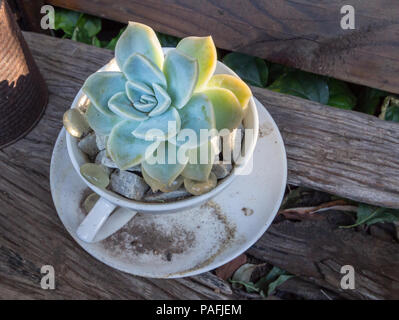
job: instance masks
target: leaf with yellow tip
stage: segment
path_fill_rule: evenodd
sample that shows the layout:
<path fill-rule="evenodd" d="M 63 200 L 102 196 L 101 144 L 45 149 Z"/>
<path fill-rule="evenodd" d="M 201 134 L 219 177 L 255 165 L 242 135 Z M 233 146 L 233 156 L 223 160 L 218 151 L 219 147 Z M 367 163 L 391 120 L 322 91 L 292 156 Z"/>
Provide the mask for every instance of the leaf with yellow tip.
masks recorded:
<path fill-rule="evenodd" d="M 252 95 L 252 93 L 250 89 L 246 83 L 240 79 L 234 76 L 226 74 L 217 74 L 212 77 L 208 83 L 208 87 L 215 87 L 224 88 L 229 90 L 235 94 L 241 105 L 244 110 L 247 108 L 249 100 Z"/>
<path fill-rule="evenodd" d="M 212 76 L 215 70 L 217 62 L 217 52 L 213 40 L 211 36 L 205 37 L 193 37 L 187 37 L 181 40 L 178 44 L 176 48 L 180 51 L 193 58 L 197 59 L 199 67 L 199 74 L 198 81 L 196 86 L 196 90 L 201 90 L 206 84 Z"/>
<path fill-rule="evenodd" d="M 174 181 L 167 185 L 163 184 L 157 180 L 148 175 L 147 173 L 142 166 L 142 174 L 145 181 L 151 188 L 152 191 L 155 192 L 159 191 L 159 190 L 163 192 L 171 192 L 176 190 L 180 188 L 183 183 L 184 179 L 182 176 L 178 176 Z"/>
<path fill-rule="evenodd" d="M 224 88 L 209 88 L 202 92 L 203 93 L 208 96 L 212 103 L 214 111 L 216 123 L 216 129 L 218 130 L 227 129 L 231 131 L 239 126 L 243 116 L 243 109 L 241 106 L 239 101 L 232 91 Z"/>
<path fill-rule="evenodd" d="M 215 149 L 211 141 L 209 141 L 208 144 L 204 144 L 196 148 L 187 150 L 187 154 L 189 159 L 187 164 L 181 174 L 185 178 L 197 181 L 207 181 L 213 165 L 215 157 Z"/>
<path fill-rule="evenodd" d="M 192 194 L 195 195 L 201 195 L 210 191 L 216 187 L 217 183 L 217 179 L 214 173 L 212 172 L 211 172 L 207 181 L 201 182 L 203 181 L 197 181 L 186 178 L 184 180 L 184 185 L 187 191 Z"/>
<path fill-rule="evenodd" d="M 142 162 L 142 170 L 145 171 L 148 176 L 158 182 L 160 186 L 166 187 L 171 185 L 174 180 L 180 175 L 186 165 L 188 158 L 179 156 L 179 148 L 167 142 L 161 142 L 158 149 L 154 152 L 153 157 L 149 157 Z"/>

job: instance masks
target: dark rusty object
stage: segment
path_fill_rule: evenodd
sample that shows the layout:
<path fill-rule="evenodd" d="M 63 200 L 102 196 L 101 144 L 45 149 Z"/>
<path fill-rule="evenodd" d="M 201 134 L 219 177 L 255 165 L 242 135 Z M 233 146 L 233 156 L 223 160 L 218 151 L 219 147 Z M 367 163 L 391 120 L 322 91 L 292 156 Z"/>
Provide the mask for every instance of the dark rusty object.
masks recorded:
<path fill-rule="evenodd" d="M 12 143 L 26 135 L 37 123 L 40 119 L 46 107 L 48 98 L 48 94 L 46 85 L 36 65 L 6 0 L 0 0 L 0 149 Z"/>

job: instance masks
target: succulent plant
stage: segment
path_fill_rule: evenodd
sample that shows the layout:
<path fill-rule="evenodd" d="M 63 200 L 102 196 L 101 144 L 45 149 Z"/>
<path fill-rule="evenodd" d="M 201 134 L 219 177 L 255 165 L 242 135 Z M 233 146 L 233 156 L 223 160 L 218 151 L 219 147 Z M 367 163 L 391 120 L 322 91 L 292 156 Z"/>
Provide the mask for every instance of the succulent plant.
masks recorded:
<path fill-rule="evenodd" d="M 111 71 L 97 72 L 88 77 L 82 89 L 90 101 L 85 116 L 90 127 L 98 134 L 108 136 L 106 149 L 109 156 L 122 171 L 141 163 L 143 176 L 152 189 L 167 192 L 175 190 L 183 184 L 196 194 L 200 194 L 202 189 L 208 191 L 216 185 L 215 178 L 211 173 L 214 156 L 214 150 L 211 141 L 212 136 L 202 137 L 200 130 L 224 129 L 233 130 L 241 123 L 252 92 L 241 79 L 225 74 L 214 75 L 217 61 L 216 49 L 211 37 L 188 37 L 181 40 L 175 48 L 169 50 L 165 56 L 154 31 L 149 27 L 140 23 L 130 22 L 116 44 L 115 59 L 120 71 Z M 150 162 L 148 157 L 164 155 L 166 160 L 172 151 L 177 154 L 182 149 L 187 157 L 187 161 Z M 208 161 L 199 163 L 190 159 L 199 160 L 197 155 L 202 147 L 209 148 Z M 196 138 L 190 140 L 187 135 L 187 129 L 196 134 Z"/>

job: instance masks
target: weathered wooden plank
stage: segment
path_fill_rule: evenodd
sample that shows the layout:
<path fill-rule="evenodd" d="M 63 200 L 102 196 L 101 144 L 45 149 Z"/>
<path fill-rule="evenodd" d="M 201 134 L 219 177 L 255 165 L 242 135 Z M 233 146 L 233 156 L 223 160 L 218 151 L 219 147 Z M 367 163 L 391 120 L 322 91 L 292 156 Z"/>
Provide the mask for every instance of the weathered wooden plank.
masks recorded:
<path fill-rule="evenodd" d="M 123 22 L 133 20 L 148 24 L 158 31 L 182 37 L 189 35 L 212 35 L 218 47 L 251 54 L 273 61 L 312 72 L 397 93 L 399 92 L 399 45 L 397 17 L 399 10 L 399 2 L 394 0 L 367 1 L 355 0 L 346 1 L 342 0 L 330 1 L 304 0 L 293 1 L 283 0 L 250 0 L 238 1 L 220 0 L 216 1 L 206 0 L 192 1 L 170 0 L 115 0 L 111 2 L 106 0 L 46 0 L 50 4 L 85 12 Z M 340 10 L 342 5 L 353 5 L 356 13 L 355 30 L 343 30 L 340 26 L 341 15 Z"/>
<path fill-rule="evenodd" d="M 229 292 L 227 281 L 212 281 L 212 275 L 193 279 L 177 280 L 145 279 L 114 270 L 93 258 L 77 245 L 64 228 L 55 211 L 50 191 L 49 180 L 49 170 L 52 150 L 59 131 L 62 126 L 62 116 L 85 78 L 104 63 L 104 57 L 111 56 L 111 52 L 100 50 L 87 46 L 74 46 L 72 41 L 64 41 L 28 33 L 26 37 L 49 88 L 49 101 L 45 114 L 35 129 L 16 143 L 0 151 L 0 299 L 182 299 L 226 299 L 235 297 Z M 44 265 L 52 265 L 55 269 L 56 290 L 43 290 L 40 286 L 41 275 L 40 268 Z"/>
<path fill-rule="evenodd" d="M 399 208 L 399 124 L 380 120 L 375 117 L 357 112 L 338 109 L 302 99 L 253 87 L 253 93 L 265 106 L 272 115 L 282 132 L 287 151 L 289 174 L 289 183 L 306 186 L 342 196 L 347 198 L 378 205 Z M 27 41 L 46 80 L 54 89 L 54 94 L 62 96 L 69 103 L 87 76 L 111 59 L 113 52 L 70 41 L 66 41 L 41 35 L 26 33 Z M 42 48 L 52 48 L 45 51 Z"/>
<path fill-rule="evenodd" d="M 346 229 L 339 229 L 338 226 L 350 224 L 354 221 L 346 215 L 338 212 L 331 211 L 322 215 L 322 220 L 307 220 L 300 222 L 285 221 L 273 224 L 259 241 L 249 249 L 248 253 L 260 259 L 282 268 L 294 274 L 298 275 L 339 294 L 343 297 L 355 299 L 399 299 L 399 245 L 392 241 L 382 241 L 364 233 Z M 343 276 L 340 272 L 343 265 L 352 265 L 355 272 L 355 290 L 343 290 L 340 283 Z"/>
<path fill-rule="evenodd" d="M 253 93 L 262 102 L 273 117 L 282 133 L 287 153 L 289 174 L 288 179 L 290 184 L 306 186 L 358 201 L 389 207 L 399 208 L 399 124 L 381 120 L 375 117 L 357 112 L 338 109 L 290 96 L 275 93 L 268 90 L 252 87 Z"/>
<path fill-rule="evenodd" d="M 77 246 L 64 229 L 55 212 L 50 195 L 48 179 L 51 153 L 57 134 L 61 127 L 62 114 L 68 108 L 74 96 L 86 77 L 112 57 L 112 52 L 78 43 L 25 32 L 25 37 L 49 87 L 50 93 L 50 102 L 45 114 L 38 126 L 26 137 L 14 145 L 0 151 L 0 297 L 5 298 L 72 298 L 76 299 L 95 298 L 148 298 L 170 299 L 174 298 L 213 299 L 216 295 L 221 299 L 232 297 L 226 283 L 217 281 L 212 275 L 196 277 L 189 280 L 162 280 L 134 277 L 114 270 L 95 260 Z M 382 241 L 363 234 L 356 235 L 350 230 L 337 230 L 336 226 L 349 223 L 344 221 L 329 225 L 319 221 L 294 223 L 286 222 L 274 225 L 249 253 L 274 264 L 316 283 L 348 298 L 369 297 L 396 297 L 397 269 L 397 245 Z M 359 123 L 366 121 L 373 129 L 376 148 L 386 144 L 394 146 L 398 126 L 353 112 L 344 112 L 299 99 L 283 96 L 263 90 L 254 89 L 255 95 L 262 100 L 282 128 L 287 147 L 290 165 L 290 176 L 294 178 L 297 171 L 293 170 L 292 164 L 305 162 L 301 158 L 295 159 L 296 151 L 313 142 L 314 136 L 309 136 L 306 141 L 293 139 L 295 145 L 289 146 L 292 132 L 288 130 L 290 124 L 294 133 L 316 125 L 315 136 L 324 134 L 319 123 L 325 123 L 331 136 L 330 122 L 336 123 L 336 132 L 345 128 L 343 121 L 348 121 L 351 126 L 362 127 Z M 339 276 L 338 265 L 351 264 L 361 272 L 360 291 L 342 293 L 337 286 Z M 41 290 L 40 285 L 40 267 L 45 264 L 54 265 L 57 273 L 57 291 Z M 333 151 L 343 143 L 350 147 L 358 147 L 359 137 L 353 127 L 353 131 L 343 131 L 335 144 L 326 139 L 325 144 Z M 326 164 L 314 152 L 308 156 L 318 163 Z M 307 116 L 309 122 L 305 125 L 296 125 L 296 121 L 305 121 Z M 291 114 L 293 123 L 283 122 Z M 381 161 L 381 167 L 392 165 Z M 322 108 L 326 108 L 328 114 L 323 114 Z M 397 168 L 395 162 L 391 172 Z M 384 146 L 381 152 L 388 152 Z M 314 173 L 310 169 L 309 178 Z M 321 267 L 319 271 L 314 265 Z M 309 108 L 313 113 L 310 117 Z"/>

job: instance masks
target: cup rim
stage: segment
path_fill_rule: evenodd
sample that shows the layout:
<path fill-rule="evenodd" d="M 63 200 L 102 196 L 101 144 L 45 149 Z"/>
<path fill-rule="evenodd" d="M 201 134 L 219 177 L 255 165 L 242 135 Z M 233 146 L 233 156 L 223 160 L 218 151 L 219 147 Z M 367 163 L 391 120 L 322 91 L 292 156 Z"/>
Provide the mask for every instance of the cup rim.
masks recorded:
<path fill-rule="evenodd" d="M 212 198 L 227 187 L 237 176 L 242 171 L 246 168 L 253 155 L 257 141 L 259 129 L 259 120 L 255 102 L 252 94 L 249 101 L 248 106 L 252 111 L 247 114 L 252 114 L 253 122 L 253 130 L 251 142 L 244 157 L 242 157 L 240 165 L 234 165 L 232 172 L 212 190 L 204 194 L 197 196 L 194 195 L 188 198 L 164 203 L 147 202 L 124 198 L 124 197 L 115 193 L 111 194 L 112 191 L 106 191 L 92 184 L 80 174 L 80 167 L 76 156 L 72 144 L 77 143 L 77 138 L 71 136 L 70 134 L 66 133 L 66 138 L 68 153 L 74 168 L 80 177 L 86 184 L 89 188 L 102 197 L 119 206 L 125 207 L 144 212 L 148 211 L 161 213 L 166 211 L 177 210 L 195 206 L 204 202 Z M 71 105 L 71 108 L 76 108 L 80 100 L 87 97 L 80 88 Z M 217 61 L 217 65 L 223 68 L 225 72 L 239 78 L 236 73 L 220 61 Z M 102 71 L 113 62 L 113 58 L 96 72 Z M 163 48 L 165 53 L 172 48 Z"/>

